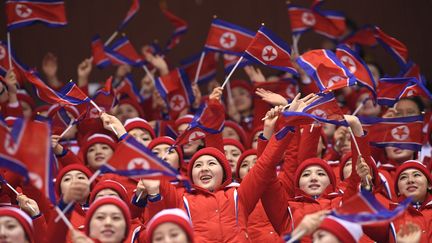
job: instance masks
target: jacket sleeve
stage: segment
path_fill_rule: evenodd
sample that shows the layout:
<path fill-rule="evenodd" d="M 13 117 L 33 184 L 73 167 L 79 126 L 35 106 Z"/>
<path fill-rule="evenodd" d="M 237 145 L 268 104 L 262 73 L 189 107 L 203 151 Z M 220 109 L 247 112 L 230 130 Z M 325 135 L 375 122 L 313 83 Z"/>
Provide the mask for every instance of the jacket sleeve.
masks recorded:
<path fill-rule="evenodd" d="M 222 152 L 223 153 L 224 153 L 223 142 L 222 132 L 219 132 L 219 133 L 207 135 L 204 139 L 206 148 L 207 147 L 212 147 L 216 148 Z M 217 100 L 210 99 L 207 103 L 208 104 L 208 108 L 209 114 L 208 118 L 216 117 L 220 116 L 221 119 L 224 118 L 225 114 L 224 108 L 221 103 Z M 217 120 L 217 118 L 214 119 Z"/>
<path fill-rule="evenodd" d="M 305 125 L 300 127 L 304 129 L 301 133 L 298 150 L 298 159 L 299 163 L 307 159 L 317 157 L 317 150 L 319 142 L 321 135 L 321 126 L 313 125 Z M 312 131 L 311 129 L 312 126 Z"/>
<path fill-rule="evenodd" d="M 269 178 L 274 177 L 275 171 L 276 166 L 282 158 L 282 155 L 291 138 L 292 137 L 288 135 L 278 140 L 274 135 L 270 140 L 268 145 L 262 154 L 258 159 L 256 164 L 246 176 L 243 180 L 239 188 L 239 198 L 245 207 L 248 216 L 254 209 L 263 192 L 266 188 L 268 183 Z"/>
<path fill-rule="evenodd" d="M 34 237 L 35 239 L 35 243 L 40 243 L 47 242 L 45 238 L 47 235 L 47 226 L 44 214 L 42 214 L 32 219 L 34 231 L 35 232 Z"/>
<path fill-rule="evenodd" d="M 66 150 L 66 153 L 63 155 L 57 156 L 57 158 L 60 163 L 62 167 L 64 167 L 71 164 L 84 164 L 84 162 L 76 155 L 72 152 L 71 151 L 64 148 L 64 150 Z"/>
<path fill-rule="evenodd" d="M 171 184 L 168 180 L 164 179 L 163 179 L 161 180 L 160 181 L 160 196 L 161 196 L 160 200 L 154 201 L 148 201 L 147 205 L 147 209 L 145 211 L 145 219 L 148 220 L 150 219 L 161 210 L 169 208 L 176 208 L 179 200 L 175 186 Z"/>
<path fill-rule="evenodd" d="M 289 135 L 293 137 L 290 142 L 285 151 L 284 161 L 282 165 L 282 169 L 278 176 L 278 179 L 287 192 L 290 197 L 294 197 L 295 183 L 293 179 L 298 165 L 298 164 L 302 162 L 297 159 L 298 154 L 297 149 L 298 151 L 300 136 L 300 132 L 298 128 L 295 133 Z"/>
<path fill-rule="evenodd" d="M 258 138 L 257 149 L 257 158 L 259 158 L 263 152 L 266 147 L 268 143 L 268 140 L 262 135 L 264 134 L 260 134 Z"/>

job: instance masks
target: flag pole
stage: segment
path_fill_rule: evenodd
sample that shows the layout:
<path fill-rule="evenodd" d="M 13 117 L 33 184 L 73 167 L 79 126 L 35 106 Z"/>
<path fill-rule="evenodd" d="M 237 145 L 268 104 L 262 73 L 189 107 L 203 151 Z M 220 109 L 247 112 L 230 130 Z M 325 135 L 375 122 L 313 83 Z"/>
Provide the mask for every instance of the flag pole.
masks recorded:
<path fill-rule="evenodd" d="M 351 115 L 356 116 L 359 111 L 361 110 L 364 105 L 364 102 L 362 102 L 358 105 L 360 106 L 357 106 L 357 107 L 353 113 L 353 114 Z"/>
<path fill-rule="evenodd" d="M 194 82 L 194 84 L 196 84 L 198 80 L 199 76 L 202 66 L 205 56 L 206 52 L 204 51 L 202 51 L 199 62 L 197 68 L 195 75 Z"/>
<path fill-rule="evenodd" d="M 226 78 L 221 87 L 223 88 L 221 89 L 223 89 L 236 69 L 240 63 L 243 59 L 243 56 L 241 56 L 235 65 Z"/>
<path fill-rule="evenodd" d="M 302 238 L 306 232 L 306 231 L 307 230 L 304 229 L 300 230 L 297 234 L 293 235 L 293 237 L 289 240 L 285 242 L 287 243 L 293 243 L 298 240 Z"/>
<path fill-rule="evenodd" d="M 63 137 L 73 126 L 73 122 L 75 121 L 71 121 L 71 122 L 68 126 L 62 133 L 59 138 L 59 139 Z"/>
<path fill-rule="evenodd" d="M 116 30 L 108 39 L 104 44 L 104 46 L 106 46 L 110 44 L 116 37 L 116 36 L 120 33 Z"/>
<path fill-rule="evenodd" d="M 154 84 L 155 84 L 155 80 L 153 75 L 147 67 L 148 66 L 144 65 L 142 66 L 144 71 L 145 71 L 146 75 L 149 76 L 153 83 Z"/>
<path fill-rule="evenodd" d="M 350 126 L 349 125 L 348 129 L 351 136 L 355 145 L 355 147 L 360 157 L 362 157 L 362 155 L 360 151 L 359 147 L 354 134 L 353 133 L 353 132 Z M 369 181 L 369 177 L 368 175 L 365 179 L 364 177 L 365 180 L 367 189 L 369 190 L 371 185 Z"/>
<path fill-rule="evenodd" d="M 291 104 L 288 104 L 284 106 L 282 110 L 283 111 L 288 108 L 289 108 Z M 267 119 L 268 117 L 269 116 L 265 116 L 265 117 L 261 119 L 263 121 Z"/>
<path fill-rule="evenodd" d="M 90 98 L 90 103 L 97 109 L 99 113 L 102 113 L 102 111 L 98 105 L 92 100 Z M 110 127 L 115 134 L 117 136 L 118 136 L 118 132 L 116 130 L 113 126 L 112 124 L 109 124 Z"/>
<path fill-rule="evenodd" d="M 8 30 L 7 35 L 7 44 L 8 58 L 9 66 L 9 70 L 13 69 L 12 62 L 11 44 L 10 32 Z"/>
<path fill-rule="evenodd" d="M 295 54 L 299 55 L 298 44 L 299 40 L 301 36 L 301 34 L 295 34 L 292 36 L 293 44 L 293 50 L 295 53 Z"/>
<path fill-rule="evenodd" d="M 14 188 L 3 178 L 2 181 L 5 185 L 13 191 L 17 196 L 21 195 L 21 193 L 20 193 Z M 28 203 L 27 202 L 27 207 L 28 205 L 30 209 L 35 213 L 36 213 L 36 210 Z"/>
<path fill-rule="evenodd" d="M 59 216 L 61 218 L 68 228 L 70 230 L 74 229 L 73 225 L 71 223 L 68 218 L 64 215 L 63 211 L 57 206 L 56 205 L 55 209 Z"/>

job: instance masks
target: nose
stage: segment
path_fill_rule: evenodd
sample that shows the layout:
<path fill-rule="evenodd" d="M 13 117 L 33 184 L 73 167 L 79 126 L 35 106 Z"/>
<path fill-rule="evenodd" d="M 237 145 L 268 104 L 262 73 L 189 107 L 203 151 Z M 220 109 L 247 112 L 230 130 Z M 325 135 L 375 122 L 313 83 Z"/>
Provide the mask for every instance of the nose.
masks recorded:
<path fill-rule="evenodd" d="M 106 226 L 110 226 L 112 224 L 112 220 L 111 217 L 106 217 L 104 221 L 104 225 Z"/>
<path fill-rule="evenodd" d="M 407 184 L 413 184 L 414 182 L 414 176 L 413 178 L 410 174 L 407 178 Z"/>
<path fill-rule="evenodd" d="M 310 178 L 311 182 L 316 182 L 317 180 L 317 176 L 315 174 L 311 174 L 311 177 Z"/>
<path fill-rule="evenodd" d="M 0 226 L 0 239 L 2 239 L 6 238 L 6 230 L 4 226 L 2 226 L 4 225 Z"/>

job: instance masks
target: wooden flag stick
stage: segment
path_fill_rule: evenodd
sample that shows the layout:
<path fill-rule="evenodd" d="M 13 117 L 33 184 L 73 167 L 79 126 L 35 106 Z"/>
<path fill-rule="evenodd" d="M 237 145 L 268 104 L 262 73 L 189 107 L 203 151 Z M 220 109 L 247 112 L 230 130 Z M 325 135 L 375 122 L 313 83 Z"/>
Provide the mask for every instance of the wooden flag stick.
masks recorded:
<path fill-rule="evenodd" d="M 90 103 L 97 109 L 99 113 L 102 113 L 102 111 L 98 105 L 92 100 L 90 100 Z M 117 136 L 118 136 L 118 132 L 116 130 L 111 123 L 110 125 L 109 125 L 112 130 L 115 134 Z"/>
<path fill-rule="evenodd" d="M 106 46 L 110 44 L 116 37 L 119 33 L 118 31 L 115 31 L 108 39 L 104 44 L 104 46 Z"/>
<path fill-rule="evenodd" d="M 284 106 L 283 109 L 284 110 L 290 107 L 291 104 L 288 104 Z M 269 116 L 265 116 L 265 117 L 261 119 L 263 121 L 267 119 L 268 117 Z"/>
<path fill-rule="evenodd" d="M 68 218 L 64 215 L 63 211 L 58 207 L 56 205 L 55 209 L 59 216 L 61 218 L 68 228 L 70 230 L 74 229 L 73 225 L 71 223 Z"/>
<path fill-rule="evenodd" d="M 300 230 L 297 234 L 293 235 L 291 239 L 286 242 L 287 243 L 292 243 L 302 238 L 306 232 L 306 230 L 302 229 L 304 230 Z"/>
<path fill-rule="evenodd" d="M 7 35 L 7 46 L 8 58 L 9 66 L 9 70 L 13 69 L 12 62 L 11 44 L 10 32 L 8 30 Z"/>
<path fill-rule="evenodd" d="M 16 189 L 11 186 L 6 180 L 3 180 L 3 183 L 13 191 L 17 196 L 20 195 L 22 195 L 17 191 L 16 190 Z M 27 207 L 28 205 L 30 209 L 35 213 L 36 211 L 31 205 L 27 203 Z"/>
<path fill-rule="evenodd" d="M 196 84 L 198 80 L 199 76 L 202 66 L 205 56 L 206 52 L 204 51 L 202 51 L 199 61 L 195 75 L 194 82 L 192 83 Z"/>
<path fill-rule="evenodd" d="M 228 82 L 230 78 L 240 63 L 243 59 L 243 56 L 241 56 L 235 65 L 226 78 L 221 87 L 222 87 L 222 90 Z"/>

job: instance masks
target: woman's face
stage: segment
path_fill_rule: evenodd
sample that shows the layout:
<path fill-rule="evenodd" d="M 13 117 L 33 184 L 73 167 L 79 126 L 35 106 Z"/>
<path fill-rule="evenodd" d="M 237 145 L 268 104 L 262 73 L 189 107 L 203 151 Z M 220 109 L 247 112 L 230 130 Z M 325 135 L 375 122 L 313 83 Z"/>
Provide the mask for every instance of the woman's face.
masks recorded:
<path fill-rule="evenodd" d="M 252 107 L 252 98 L 250 93 L 245 89 L 240 87 L 237 87 L 232 89 L 232 95 L 234 103 L 235 106 L 238 112 L 242 112 L 249 111 Z"/>
<path fill-rule="evenodd" d="M 341 178 L 342 180 L 346 179 L 351 175 L 352 171 L 352 159 L 349 159 L 346 163 L 343 168 L 343 178 Z"/>
<path fill-rule="evenodd" d="M 300 177 L 299 182 L 299 186 L 302 191 L 311 196 L 316 196 L 321 195 L 330 183 L 330 181 L 329 177 L 327 173 L 321 166 L 313 165 L 312 165 L 303 170 Z"/>
<path fill-rule="evenodd" d="M 123 214 L 120 209 L 116 206 L 111 204 L 107 204 L 101 206 L 96 210 L 91 219 L 90 222 L 89 236 L 102 242 L 103 243 L 117 243 L 121 242 L 126 236 L 126 221 Z"/>
<path fill-rule="evenodd" d="M 182 146 L 184 154 L 186 157 L 190 157 L 197 151 L 199 146 L 203 144 L 203 142 L 200 138 L 199 140 L 191 141 L 188 143 Z M 188 126 L 189 125 L 185 123 L 178 126 L 177 130 L 178 132 L 178 134 L 182 134 L 187 128 Z"/>
<path fill-rule="evenodd" d="M 398 187 L 400 194 L 407 197 L 411 196 L 415 202 L 423 202 L 426 197 L 428 188 L 430 186 L 426 177 L 422 172 L 416 169 L 406 169 L 399 175 L 398 182 Z"/>
<path fill-rule="evenodd" d="M 224 145 L 225 156 L 229 162 L 231 169 L 232 173 L 234 174 L 236 170 L 237 162 L 239 158 L 241 155 L 241 150 L 235 146 L 231 145 Z"/>
<path fill-rule="evenodd" d="M 103 189 L 98 192 L 95 197 L 95 200 L 100 198 L 109 196 L 116 197 L 120 198 L 119 194 L 114 190 L 107 188 L 105 189 Z"/>
<path fill-rule="evenodd" d="M 168 149 L 169 151 L 170 145 L 166 144 L 159 144 L 152 149 L 153 154 L 162 159 L 171 165 L 173 168 L 178 169 L 179 169 L 180 165 L 179 164 L 179 156 L 176 150 L 174 149 L 170 149 L 172 150 L 168 153 L 167 154 Z"/>
<path fill-rule="evenodd" d="M 414 151 L 412 150 L 402 149 L 395 147 L 386 147 L 385 150 L 387 157 L 387 158 L 400 164 L 406 161 L 414 158 Z"/>
<path fill-rule="evenodd" d="M 197 159 L 193 165 L 192 172 L 192 180 L 194 184 L 202 188 L 206 189 L 210 191 L 214 191 L 218 186 L 222 185 L 223 177 L 223 169 L 221 165 L 218 160 L 214 157 L 209 155 L 202 155 Z"/>
<path fill-rule="evenodd" d="M 88 164 L 89 167 L 93 169 L 98 169 L 109 160 L 110 157 L 112 156 L 113 152 L 112 148 L 108 145 L 103 143 L 96 143 L 89 147 L 89 148 L 86 155 Z"/>
<path fill-rule="evenodd" d="M 371 72 L 372 75 L 375 81 L 378 81 L 380 78 L 380 72 L 379 70 L 375 65 L 371 64 L 367 64 L 368 67 Z"/>
<path fill-rule="evenodd" d="M 248 155 L 250 156 L 246 156 L 241 163 L 239 170 L 239 176 L 242 180 L 245 177 L 250 170 L 255 164 L 257 159 L 257 156 L 255 155 Z"/>
<path fill-rule="evenodd" d="M 240 137 L 236 131 L 232 128 L 227 126 L 226 125 L 223 129 L 222 133 L 222 137 L 225 138 L 229 138 L 234 139 L 238 141 L 240 141 Z"/>
<path fill-rule="evenodd" d="M 169 222 L 159 225 L 154 231 L 152 237 L 152 243 L 187 243 L 189 242 L 188 237 L 186 233 L 181 227 L 176 224 Z"/>
<path fill-rule="evenodd" d="M 135 129 L 131 129 L 128 133 L 133 136 L 136 140 L 145 146 L 149 146 L 148 145 L 152 140 L 152 138 L 149 132 L 143 129 L 139 128 L 133 128 Z"/>
<path fill-rule="evenodd" d="M 125 103 L 118 106 L 118 107 L 116 110 L 115 116 L 123 123 L 128 119 L 132 118 L 139 117 L 139 113 L 138 112 L 132 105 L 128 104 Z"/>
<path fill-rule="evenodd" d="M 313 242 L 316 243 L 340 243 L 341 241 L 331 233 L 327 231 L 323 230 L 317 230 L 313 235 Z"/>
<path fill-rule="evenodd" d="M 405 99 L 402 99 L 395 104 L 396 112 L 396 117 L 403 117 L 412 116 L 416 116 L 421 114 L 421 112 L 418 106 L 414 101 Z"/>
<path fill-rule="evenodd" d="M 89 179 L 86 174 L 85 175 L 82 171 L 76 170 L 72 170 L 68 172 L 61 178 L 60 187 L 62 193 L 67 191 L 67 190 L 73 182 L 77 181 L 84 182 L 88 184 L 89 183 Z M 87 198 L 89 196 L 87 195 L 83 195 L 83 199 Z"/>
<path fill-rule="evenodd" d="M 379 116 L 379 115 L 381 111 L 381 106 L 377 104 L 374 104 L 373 100 L 372 99 L 368 99 L 364 104 L 362 108 L 359 110 L 358 115 L 362 116 L 375 117 Z M 365 93 L 358 98 L 357 107 L 366 99 L 369 97 L 369 94 Z"/>
<path fill-rule="evenodd" d="M 252 139 L 252 141 L 251 148 L 253 149 L 257 149 L 259 136 L 262 132 L 263 131 L 258 131 L 260 132 L 255 133 Z"/>
<path fill-rule="evenodd" d="M 21 224 L 15 218 L 8 216 L 1 216 L 0 219 L 0 242 L 9 243 L 25 243 L 29 242 L 27 239 L 26 234 Z"/>

